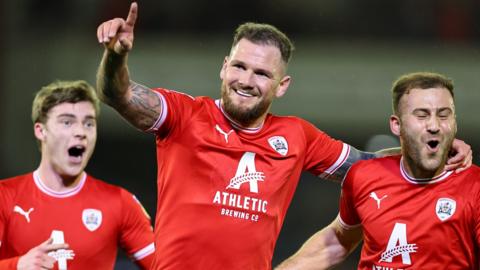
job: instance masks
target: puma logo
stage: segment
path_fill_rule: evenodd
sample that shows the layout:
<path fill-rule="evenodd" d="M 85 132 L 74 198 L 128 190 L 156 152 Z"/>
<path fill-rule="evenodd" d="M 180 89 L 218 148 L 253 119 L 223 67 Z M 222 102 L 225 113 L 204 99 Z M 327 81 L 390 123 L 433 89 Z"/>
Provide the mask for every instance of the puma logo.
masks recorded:
<path fill-rule="evenodd" d="M 35 209 L 33 208 L 31 208 L 26 212 L 20 207 L 17 205 L 16 204 L 13 210 L 15 212 L 19 213 L 19 214 L 24 216 L 26 219 L 29 224 L 30 222 L 30 216 L 29 218 L 30 213 Z"/>
<path fill-rule="evenodd" d="M 233 129 L 232 129 L 227 133 L 222 130 L 218 124 L 215 127 L 217 131 L 223 135 L 224 135 L 224 137 L 227 144 L 228 142 L 228 136 L 231 135 L 229 134 L 233 132 Z"/>
<path fill-rule="evenodd" d="M 375 192 L 371 192 L 370 195 L 370 197 L 374 199 L 376 201 L 377 205 L 377 209 L 380 209 L 380 205 L 381 201 L 382 200 L 388 196 L 386 195 L 385 194 L 382 198 L 378 198 L 377 194 Z"/>

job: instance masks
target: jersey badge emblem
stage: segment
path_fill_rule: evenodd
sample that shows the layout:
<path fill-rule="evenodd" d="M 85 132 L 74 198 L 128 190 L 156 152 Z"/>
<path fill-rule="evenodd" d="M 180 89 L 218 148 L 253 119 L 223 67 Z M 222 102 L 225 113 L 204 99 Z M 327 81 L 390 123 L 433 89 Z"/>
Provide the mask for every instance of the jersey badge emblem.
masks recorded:
<path fill-rule="evenodd" d="M 271 147 L 277 152 L 283 156 L 287 156 L 286 155 L 288 152 L 288 144 L 286 140 L 283 136 L 273 136 L 268 139 L 268 141 Z"/>
<path fill-rule="evenodd" d="M 436 204 L 436 214 L 438 218 L 442 221 L 444 221 L 448 219 L 454 215 L 456 208 L 456 201 L 449 198 L 439 198 Z"/>
<path fill-rule="evenodd" d="M 102 213 L 100 210 L 94 209 L 84 209 L 82 213 L 82 221 L 85 226 L 88 230 L 93 232 L 99 228 L 102 222 Z"/>

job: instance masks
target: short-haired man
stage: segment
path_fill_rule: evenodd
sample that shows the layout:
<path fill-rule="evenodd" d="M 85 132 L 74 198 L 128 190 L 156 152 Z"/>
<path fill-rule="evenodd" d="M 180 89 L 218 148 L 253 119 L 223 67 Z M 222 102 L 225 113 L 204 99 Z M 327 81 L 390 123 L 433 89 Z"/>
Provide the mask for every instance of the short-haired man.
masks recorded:
<path fill-rule="evenodd" d="M 457 130 L 452 81 L 441 74 L 420 72 L 403 75 L 393 85 L 393 114 L 390 118 L 391 131 L 400 138 L 402 155 L 357 162 L 352 166 L 343 183 L 339 216 L 330 225 L 311 237 L 297 253 L 279 266 L 277 270 L 310 269 L 327 269 L 343 260 L 363 238 L 364 242 L 358 269 L 450 269 L 479 269 L 480 227 L 480 168 L 474 165 L 458 174 L 445 170 L 446 160 Z"/>
<path fill-rule="evenodd" d="M 75 270 L 96 269 L 100 270 L 113 269 L 117 255 L 117 247 L 120 245 L 142 269 L 149 269 L 154 253 L 153 234 L 149 217 L 135 196 L 124 189 L 98 180 L 87 174 L 84 170 L 94 150 L 97 134 L 97 117 L 99 113 L 99 102 L 94 89 L 84 81 L 57 81 L 44 87 L 36 94 L 32 108 L 32 118 L 34 126 L 34 134 L 40 145 L 41 159 L 39 167 L 33 172 L 0 181 L 0 269 L 46 269 Z"/>

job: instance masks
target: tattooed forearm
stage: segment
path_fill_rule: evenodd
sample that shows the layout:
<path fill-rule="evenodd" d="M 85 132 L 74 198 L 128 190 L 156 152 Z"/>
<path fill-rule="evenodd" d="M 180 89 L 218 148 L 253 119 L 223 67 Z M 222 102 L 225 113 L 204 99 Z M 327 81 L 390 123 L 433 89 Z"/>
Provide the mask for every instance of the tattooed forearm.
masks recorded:
<path fill-rule="evenodd" d="M 97 92 L 100 99 L 111 106 L 116 107 L 125 102 L 125 97 L 129 84 L 129 77 L 127 65 L 126 66 L 127 57 L 118 55 L 105 50 L 104 54 L 97 73 Z"/>
<path fill-rule="evenodd" d="M 158 118 L 162 111 L 162 105 L 159 96 L 150 89 L 149 88 L 131 81 L 129 88 L 130 93 L 130 97 L 127 102 L 127 107 L 125 111 L 129 112 L 130 116 L 128 118 L 135 123 L 134 125 L 142 129 L 146 129 L 152 126 Z"/>

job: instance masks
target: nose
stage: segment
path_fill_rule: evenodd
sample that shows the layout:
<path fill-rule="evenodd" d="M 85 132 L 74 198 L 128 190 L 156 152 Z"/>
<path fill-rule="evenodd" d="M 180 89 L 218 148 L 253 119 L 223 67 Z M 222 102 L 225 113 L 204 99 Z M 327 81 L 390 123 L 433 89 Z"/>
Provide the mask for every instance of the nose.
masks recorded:
<path fill-rule="evenodd" d="M 440 125 L 439 120 L 437 117 L 431 117 L 427 123 L 427 131 L 433 134 L 434 134 L 438 133 L 440 129 Z"/>
<path fill-rule="evenodd" d="M 252 86 L 253 80 L 252 82 L 253 76 L 253 72 L 250 70 L 245 70 L 240 74 L 238 82 L 243 87 L 252 87 Z"/>
<path fill-rule="evenodd" d="M 73 133 L 74 136 L 82 139 L 85 138 L 86 138 L 86 131 L 84 125 L 80 124 L 78 124 L 74 126 Z"/>

